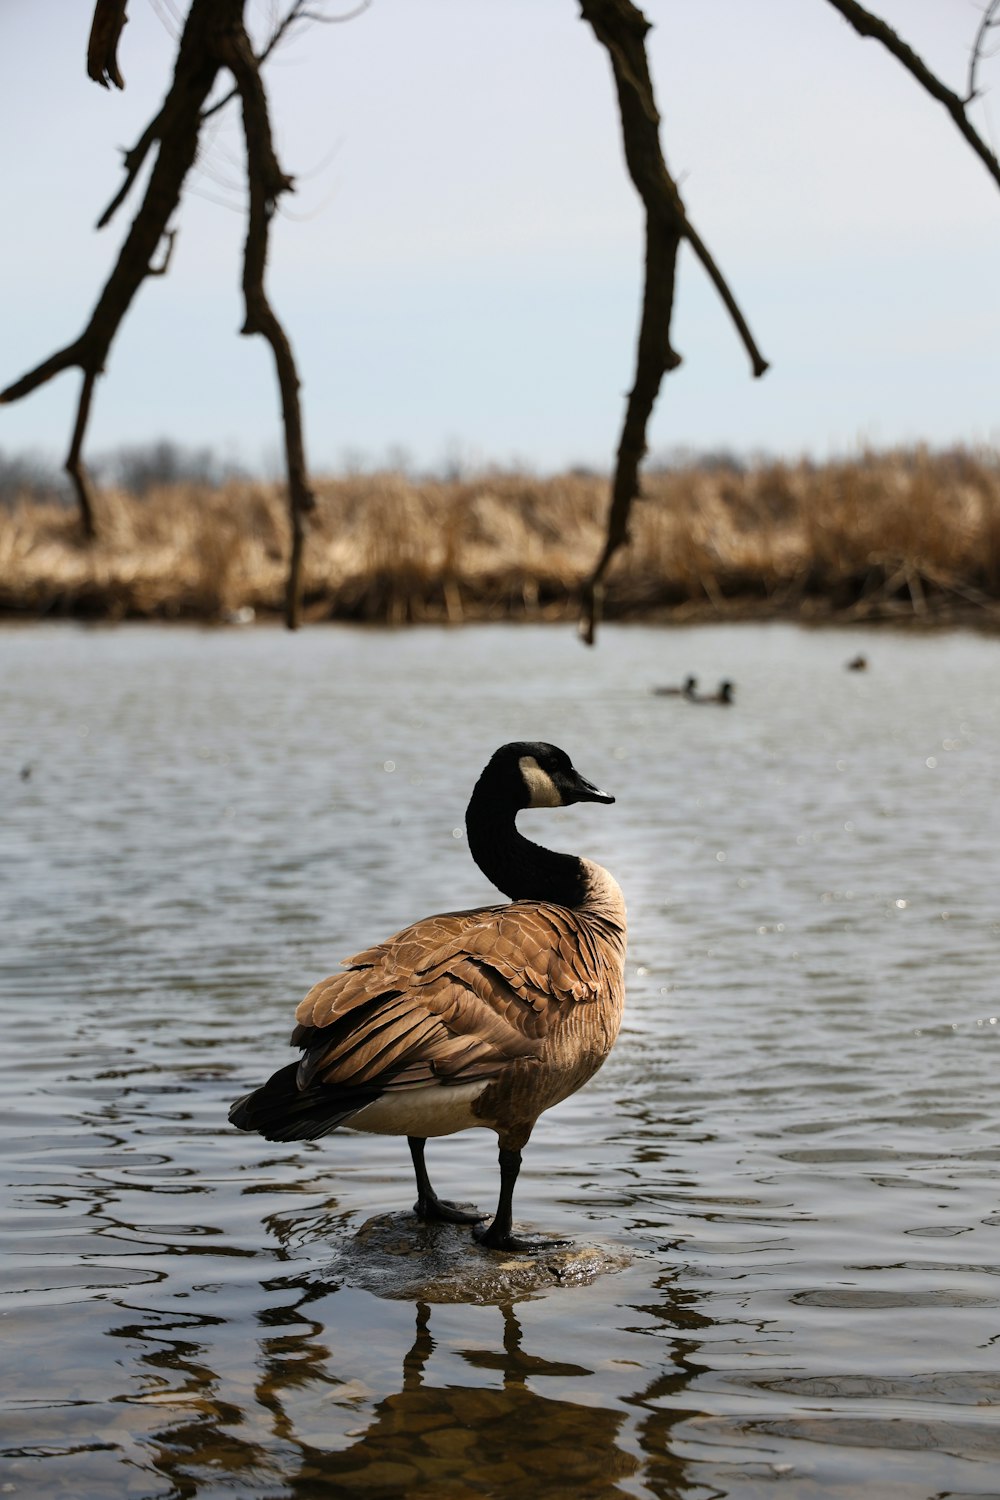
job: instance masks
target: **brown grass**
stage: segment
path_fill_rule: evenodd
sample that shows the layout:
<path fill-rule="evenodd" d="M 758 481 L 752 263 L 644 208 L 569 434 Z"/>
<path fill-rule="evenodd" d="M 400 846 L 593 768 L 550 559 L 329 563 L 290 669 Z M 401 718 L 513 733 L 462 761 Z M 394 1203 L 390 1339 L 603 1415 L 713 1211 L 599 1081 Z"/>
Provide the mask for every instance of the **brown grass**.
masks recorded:
<path fill-rule="evenodd" d="M 633 521 L 631 547 L 612 565 L 605 613 L 613 617 L 731 618 L 739 615 L 944 620 L 976 614 L 987 624 L 1000 624 L 1000 455 L 990 450 L 933 455 L 919 450 L 822 465 L 761 464 L 742 473 L 693 467 L 648 476 Z M 574 615 L 576 588 L 599 550 L 608 488 L 600 478 L 570 475 L 543 480 L 503 474 L 463 482 L 411 482 L 394 473 L 320 482 L 305 571 L 307 617 L 400 622 L 497 618 L 562 618 Z M 113 489 L 98 496 L 99 542 L 85 545 L 73 512 L 53 502 L 23 501 L 0 513 L 0 610 L 34 615 L 83 614 L 111 617 L 220 619 L 247 605 L 263 617 L 280 613 L 289 535 L 279 487 L 233 480 L 218 490 L 189 484 L 166 487 L 139 500 Z"/>

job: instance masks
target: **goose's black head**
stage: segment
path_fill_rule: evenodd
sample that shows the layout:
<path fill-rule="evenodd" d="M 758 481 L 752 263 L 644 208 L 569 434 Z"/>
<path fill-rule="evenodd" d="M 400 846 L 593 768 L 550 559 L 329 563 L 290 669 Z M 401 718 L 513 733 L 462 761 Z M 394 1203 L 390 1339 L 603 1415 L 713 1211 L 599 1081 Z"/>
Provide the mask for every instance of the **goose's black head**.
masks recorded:
<path fill-rule="evenodd" d="M 577 771 L 565 751 L 549 743 L 517 741 L 506 744 L 496 751 L 482 774 L 477 791 L 481 788 L 493 797 L 515 809 L 566 806 L 585 801 L 609 804 L 615 801 L 613 796 L 600 790 Z"/>
<path fill-rule="evenodd" d="M 515 827 L 515 817 L 524 808 L 567 806 L 582 801 L 610 803 L 616 800 L 580 775 L 565 752 L 550 743 L 519 741 L 504 745 L 494 753 L 473 790 L 466 817 L 470 853 L 482 872 L 512 900 L 543 900 L 574 908 L 586 899 L 588 886 L 584 862 L 575 856 L 550 851 L 524 838 Z"/>

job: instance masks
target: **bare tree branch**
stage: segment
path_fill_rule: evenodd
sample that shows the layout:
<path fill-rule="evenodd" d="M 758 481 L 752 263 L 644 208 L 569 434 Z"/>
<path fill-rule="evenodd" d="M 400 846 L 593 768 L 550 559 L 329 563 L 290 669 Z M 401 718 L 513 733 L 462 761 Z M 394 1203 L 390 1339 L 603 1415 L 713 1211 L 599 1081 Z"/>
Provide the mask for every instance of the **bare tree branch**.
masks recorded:
<path fill-rule="evenodd" d="M 256 58 L 258 66 L 267 60 L 293 25 L 301 19 L 305 19 L 305 0 L 294 0 L 283 17 L 274 25 L 270 38 Z M 238 85 L 234 85 L 229 91 L 202 113 L 206 120 L 222 110 L 239 94 Z"/>
<path fill-rule="evenodd" d="M 828 0 L 862 37 L 878 39 L 888 50 L 934 99 L 943 105 L 959 130 L 996 182 L 1000 186 L 1000 162 L 976 130 L 965 112 L 968 99 L 964 100 L 944 85 L 919 57 L 888 24 L 870 12 L 855 0 Z"/>
<path fill-rule="evenodd" d="M 221 64 L 216 47 L 207 44 L 222 28 L 239 20 L 243 0 L 193 0 L 179 47 L 175 72 L 167 102 L 160 113 L 160 146 L 142 202 L 86 328 L 81 335 L 0 393 L 0 404 L 17 401 L 72 365 L 82 369 L 84 380 L 67 467 L 76 489 L 85 535 L 94 536 L 95 520 L 81 455 L 96 377 L 103 372 L 109 349 L 140 285 L 146 277 L 166 267 L 154 267 L 154 256 L 166 235 L 168 250 L 173 238 L 166 225 L 178 202 L 185 178 L 195 158 L 200 127 L 200 112 Z"/>
<path fill-rule="evenodd" d="M 628 525 L 633 501 L 639 495 L 639 468 L 646 451 L 646 432 L 663 376 L 682 362 L 668 340 L 674 295 L 676 264 L 680 235 L 665 228 L 657 218 L 648 218 L 646 229 L 646 277 L 638 346 L 635 381 L 628 402 L 618 449 L 603 548 L 596 564 L 582 586 L 580 632 L 586 644 L 593 645 L 603 597 L 602 579 L 613 556 L 629 539 Z"/>
<path fill-rule="evenodd" d="M 160 138 L 163 122 L 162 110 L 148 125 L 140 138 L 132 148 L 124 153 L 125 178 L 119 189 L 98 220 L 97 227 L 102 228 L 108 224 L 126 198 L 152 146 Z M 256 59 L 259 66 L 266 62 L 293 26 L 300 21 L 318 21 L 331 24 L 353 19 L 368 9 L 372 0 L 363 0 L 352 10 L 342 15 L 334 16 L 316 14 L 306 8 L 306 0 L 294 0 L 285 15 L 276 23 L 268 40 Z M 218 113 L 238 95 L 238 88 L 234 85 L 222 97 L 202 110 L 202 120 L 206 121 Z"/>
<path fill-rule="evenodd" d="M 113 83 L 119 89 L 124 89 L 125 82 L 117 64 L 117 50 L 123 28 L 127 22 L 127 0 L 96 0 L 95 8 L 88 45 L 87 64 L 88 76 L 106 89 Z"/>
<path fill-rule="evenodd" d="M 333 16 L 307 9 L 306 0 L 294 0 L 287 12 L 275 25 L 267 42 L 256 56 L 258 66 L 263 65 L 277 48 L 293 25 L 301 21 L 325 24 L 337 24 L 355 19 L 369 8 L 372 0 L 362 0 L 352 9 L 340 15 Z M 234 87 L 204 111 L 203 118 L 207 119 L 219 112 L 238 95 L 238 88 Z"/>
<path fill-rule="evenodd" d="M 286 593 L 286 624 L 293 630 L 301 623 L 302 567 L 306 517 L 315 507 L 315 499 L 308 483 L 299 395 L 299 378 L 290 342 L 267 297 L 264 284 L 270 221 L 279 195 L 293 187 L 293 180 L 282 171 L 274 150 L 266 96 L 257 61 L 243 25 L 226 34 L 222 55 L 234 77 L 241 98 L 247 153 L 250 203 L 244 256 L 243 285 L 245 308 L 244 334 L 261 333 L 272 347 L 282 404 L 292 543 Z"/>
<path fill-rule="evenodd" d="M 687 239 L 718 290 L 750 355 L 754 376 L 762 375 L 768 367 L 719 269 L 687 217 L 677 187 L 666 166 L 659 140 L 659 120 L 644 46 L 650 23 L 630 0 L 581 0 L 581 13 L 608 52 L 616 83 L 627 167 L 646 210 L 645 281 L 634 385 L 630 394 L 619 444 L 604 546 L 594 568 L 582 587 L 580 634 L 587 644 L 594 643 L 604 574 L 614 554 L 627 542 L 630 510 L 639 492 L 639 467 L 646 450 L 646 432 L 663 377 L 681 362 L 670 341 L 677 254 L 682 239 Z"/>
<path fill-rule="evenodd" d="M 249 188 L 248 224 L 243 267 L 243 287 L 246 312 L 242 333 L 262 333 L 272 348 L 279 384 L 285 441 L 292 540 L 285 616 L 291 629 L 300 623 L 305 519 L 315 506 L 305 462 L 298 374 L 291 345 L 263 289 L 270 222 L 279 196 L 293 187 L 293 180 L 283 172 L 275 154 L 265 89 L 243 18 L 245 0 L 192 0 L 179 45 L 174 77 L 164 104 L 126 159 L 126 182 L 100 222 L 106 223 L 124 197 L 154 143 L 158 148 L 143 200 L 84 333 L 0 393 L 0 402 L 16 401 L 71 365 L 79 367 L 84 375 L 66 467 L 77 494 L 84 534 L 91 539 L 96 533 L 93 505 L 82 452 L 97 376 L 102 373 L 111 344 L 143 279 L 167 273 L 176 232 L 167 227 L 197 153 L 206 102 L 222 66 L 231 71 L 242 103 Z M 296 0 L 275 35 L 309 14 L 301 0 Z M 124 3 L 120 4 L 118 32 L 124 22 Z M 108 9 L 111 0 L 98 0 L 98 7 Z M 162 245 L 160 262 L 153 259 Z"/>
<path fill-rule="evenodd" d="M 0 393 L 0 404 L 8 404 L 24 397 L 56 375 L 67 369 L 76 366 L 84 369 L 86 334 L 46 359 Z"/>
<path fill-rule="evenodd" d="M 164 116 L 170 99 L 163 109 L 152 119 L 135 145 L 124 153 L 125 178 L 120 188 L 97 222 L 97 228 L 103 228 L 108 224 L 127 196 L 152 146 L 160 139 L 165 123 Z M 261 64 L 270 55 L 293 24 L 304 17 L 304 0 L 295 0 L 289 10 L 275 27 L 269 40 L 258 59 Z M 235 85 L 222 98 L 202 111 L 202 121 L 209 119 L 237 96 L 238 90 Z"/>

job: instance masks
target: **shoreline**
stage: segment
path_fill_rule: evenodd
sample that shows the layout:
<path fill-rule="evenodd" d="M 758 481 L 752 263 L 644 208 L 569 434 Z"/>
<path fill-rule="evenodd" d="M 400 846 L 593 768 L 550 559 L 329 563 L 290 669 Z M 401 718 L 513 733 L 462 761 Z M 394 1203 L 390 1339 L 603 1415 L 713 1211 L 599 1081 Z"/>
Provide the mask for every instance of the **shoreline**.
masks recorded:
<path fill-rule="evenodd" d="M 602 619 L 671 625 L 770 620 L 819 625 L 879 624 L 1000 631 L 1000 456 L 993 452 L 932 455 L 919 450 L 837 463 L 679 469 L 647 476 L 633 517 L 631 543 L 611 564 L 605 587 Z M 573 473 L 542 480 L 527 475 L 489 474 L 469 480 L 419 482 L 388 473 L 319 482 L 304 571 L 303 623 L 450 624 L 498 621 L 576 623 L 579 588 L 601 547 L 608 481 Z M 111 489 L 99 495 L 97 541 L 84 542 L 75 511 L 56 501 L 22 500 L 0 510 L 0 619 L 180 622 L 231 624 L 281 619 L 289 531 L 280 486 L 240 480 L 214 488 L 193 484 L 165 486 L 141 498 Z"/>
<path fill-rule="evenodd" d="M 711 605 L 603 615 L 598 622 L 598 632 L 604 626 L 661 627 L 666 630 L 713 625 L 786 625 L 808 630 L 839 630 L 864 629 L 932 635 L 956 631 L 968 631 L 987 636 L 1000 635 L 1000 606 L 992 613 L 971 605 L 960 609 L 942 608 L 919 615 L 905 609 L 861 614 L 849 609 L 835 610 L 819 602 L 815 609 L 774 610 L 747 600 L 733 600 L 723 610 Z M 197 628 L 209 631 L 287 629 L 281 610 L 271 610 L 248 617 L 170 613 L 146 614 L 66 610 L 45 612 L 0 608 L 0 632 L 46 624 L 73 627 L 102 627 Z M 351 626 L 375 630 L 438 628 L 458 629 L 501 624 L 513 627 L 545 625 L 576 630 L 580 611 L 568 608 L 557 612 L 519 613 L 466 613 L 460 621 L 429 613 L 418 620 L 399 621 L 303 611 L 302 627 Z"/>

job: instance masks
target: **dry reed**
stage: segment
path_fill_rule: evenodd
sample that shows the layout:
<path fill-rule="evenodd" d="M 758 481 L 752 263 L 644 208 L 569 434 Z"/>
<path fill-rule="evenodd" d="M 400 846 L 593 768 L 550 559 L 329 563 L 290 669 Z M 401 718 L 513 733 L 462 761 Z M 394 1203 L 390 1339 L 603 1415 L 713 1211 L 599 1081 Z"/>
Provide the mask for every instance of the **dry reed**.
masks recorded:
<path fill-rule="evenodd" d="M 620 618 L 796 615 L 809 618 L 946 620 L 976 614 L 987 624 L 1000 624 L 1000 457 L 992 450 L 934 455 L 920 449 L 822 465 L 760 464 L 741 472 L 692 466 L 648 475 L 633 521 L 631 544 L 608 575 L 606 614 Z M 390 622 L 509 618 L 566 618 L 576 611 L 576 591 L 598 551 L 607 499 L 607 481 L 575 474 L 544 480 L 498 473 L 470 481 L 415 482 L 391 473 L 319 482 L 317 515 L 308 541 L 305 574 L 306 616 Z M 0 610 L 24 615 L 83 614 L 105 617 L 226 619 L 249 607 L 259 616 L 279 615 L 289 537 L 283 499 L 278 487 L 234 480 L 218 488 L 183 483 L 152 491 L 141 499 L 110 489 L 98 496 L 99 541 L 85 544 L 74 512 L 56 503 L 24 499 L 0 513 Z"/>

